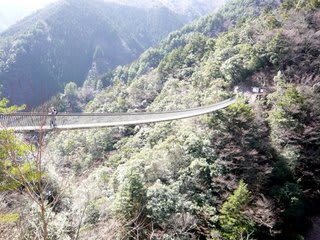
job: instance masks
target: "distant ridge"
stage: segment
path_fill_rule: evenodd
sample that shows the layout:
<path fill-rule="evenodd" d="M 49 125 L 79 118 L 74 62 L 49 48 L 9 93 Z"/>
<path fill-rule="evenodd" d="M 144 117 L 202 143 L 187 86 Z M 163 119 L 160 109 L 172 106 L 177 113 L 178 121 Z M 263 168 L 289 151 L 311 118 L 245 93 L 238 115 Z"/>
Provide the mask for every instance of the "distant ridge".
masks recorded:
<path fill-rule="evenodd" d="M 178 14 L 166 7 L 151 8 L 123 5 L 97 0 L 88 1 L 82 0 L 64 0 L 53 4 L 27 17 L 0 34 L 0 82 L 3 96 L 10 99 L 12 103 L 36 106 L 47 100 L 52 96 L 62 90 L 67 83 L 73 81 L 80 87 L 89 74 L 94 77 L 113 69 L 117 66 L 127 64 L 137 58 L 143 51 L 157 43 L 170 32 L 181 27 L 190 20 L 190 16 Z"/>

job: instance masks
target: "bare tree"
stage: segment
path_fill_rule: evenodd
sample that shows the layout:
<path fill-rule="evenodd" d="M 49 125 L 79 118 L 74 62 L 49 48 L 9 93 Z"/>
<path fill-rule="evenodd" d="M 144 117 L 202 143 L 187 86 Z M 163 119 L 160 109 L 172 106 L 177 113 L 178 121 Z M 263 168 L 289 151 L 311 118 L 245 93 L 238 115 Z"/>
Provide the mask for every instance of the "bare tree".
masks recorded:
<path fill-rule="evenodd" d="M 2 126 L 0 141 L 1 154 L 0 159 L 2 165 L 1 174 L 4 181 L 8 183 L 11 189 L 9 190 L 15 189 L 25 195 L 34 203 L 35 203 L 39 211 L 39 220 L 40 226 L 33 226 L 38 230 L 34 233 L 37 239 L 47 240 L 49 236 L 48 226 L 50 217 L 54 208 L 59 201 L 64 191 L 54 195 L 49 189 L 50 187 L 47 178 L 46 170 L 42 155 L 45 147 L 45 136 L 46 132 L 43 127 L 46 125 L 47 117 L 43 117 L 42 119 L 35 121 L 41 124 L 35 144 L 28 143 L 23 137 L 15 135 L 13 131 L 6 129 Z M 19 217 L 23 217 L 22 213 Z"/>

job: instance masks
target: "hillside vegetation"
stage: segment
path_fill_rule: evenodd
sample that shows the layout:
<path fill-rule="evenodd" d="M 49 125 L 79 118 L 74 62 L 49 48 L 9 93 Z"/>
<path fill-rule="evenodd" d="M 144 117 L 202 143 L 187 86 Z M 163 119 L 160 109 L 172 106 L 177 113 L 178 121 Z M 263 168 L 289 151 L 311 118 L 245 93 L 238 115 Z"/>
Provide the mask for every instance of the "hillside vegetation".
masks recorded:
<path fill-rule="evenodd" d="M 176 0 L 172 1 L 168 0 L 155 0 L 151 1 L 145 0 L 103 0 L 106 2 L 113 2 L 121 4 L 130 6 L 134 6 L 142 8 L 148 8 L 153 9 L 151 8 L 165 7 L 178 14 L 182 15 L 187 16 L 191 19 L 197 18 L 210 12 L 214 10 L 225 2 L 224 0 L 217 0 L 213 1 L 203 0 L 183 0 L 185 1 Z"/>
<path fill-rule="evenodd" d="M 231 96 L 234 85 L 264 87 L 268 93 L 250 105 L 241 95 L 237 103 L 223 110 L 197 118 L 149 125 L 68 132 L 54 132 L 46 137 L 47 144 L 43 159 L 46 163 L 45 192 L 49 203 L 57 199 L 48 218 L 49 239 L 58 239 L 184 239 L 236 240 L 241 239 L 302 239 L 310 225 L 307 218 L 318 211 L 320 179 L 320 81 L 319 77 L 320 21 L 320 3 L 316 0 L 288 0 L 281 2 L 274 0 L 235 0 L 230 2 L 218 12 L 208 16 L 171 34 L 156 48 L 149 49 L 135 62 L 106 73 L 103 78 L 92 79 L 91 83 L 106 82 L 111 85 L 106 88 L 95 88 L 93 99 L 88 102 L 82 98 L 85 88 L 77 88 L 72 82 L 64 92 L 51 101 L 62 110 L 73 109 L 95 112 L 111 112 L 141 110 L 154 111 L 181 109 L 213 103 Z M 10 191 L 4 198 L 8 201 L 0 207 L 8 212 L 21 212 L 20 224 L 6 223 L 33 238 L 33 233 L 44 233 L 38 227 L 37 207 L 25 195 Z M 24 218 L 30 211 L 34 213 L 33 217 Z M 24 201 L 15 202 L 18 197 Z M 19 235 L 13 231 L 10 236 Z"/>
<path fill-rule="evenodd" d="M 157 43 L 170 32 L 179 28 L 192 19 L 190 16 L 176 13 L 165 6 L 156 7 L 151 9 L 105 2 L 101 0 L 85 1 L 65 0 L 49 6 L 24 19 L 0 35 L 0 79 L 2 95 L 11 99 L 11 103 L 26 104 L 30 107 L 38 106 L 63 89 L 66 83 L 74 80 L 80 87 L 85 79 L 99 76 L 100 74 L 113 69 L 117 66 L 129 63 L 136 59 L 144 51 Z"/>

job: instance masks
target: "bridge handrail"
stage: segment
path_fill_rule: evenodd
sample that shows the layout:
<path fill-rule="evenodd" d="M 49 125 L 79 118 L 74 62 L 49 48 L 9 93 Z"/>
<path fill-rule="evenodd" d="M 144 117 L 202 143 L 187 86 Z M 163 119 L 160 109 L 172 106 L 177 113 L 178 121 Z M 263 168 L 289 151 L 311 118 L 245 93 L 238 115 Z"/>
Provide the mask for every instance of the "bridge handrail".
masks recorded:
<path fill-rule="evenodd" d="M 200 110 L 209 108 L 221 105 L 222 104 L 233 101 L 237 98 L 232 97 L 234 98 L 229 98 L 227 99 L 214 104 L 205 106 L 189 108 L 188 109 L 176 110 L 165 111 L 147 112 L 120 112 L 100 113 L 72 113 L 62 112 L 54 116 L 60 117 L 67 116 L 121 116 L 126 115 L 124 116 L 137 115 L 151 115 L 162 114 L 175 113 L 188 112 L 196 110 Z M 6 116 L 4 117 L 11 116 L 24 116 L 45 117 L 49 117 L 52 116 L 48 113 L 28 112 L 15 112 L 17 113 L 0 114 L 0 116 Z"/>

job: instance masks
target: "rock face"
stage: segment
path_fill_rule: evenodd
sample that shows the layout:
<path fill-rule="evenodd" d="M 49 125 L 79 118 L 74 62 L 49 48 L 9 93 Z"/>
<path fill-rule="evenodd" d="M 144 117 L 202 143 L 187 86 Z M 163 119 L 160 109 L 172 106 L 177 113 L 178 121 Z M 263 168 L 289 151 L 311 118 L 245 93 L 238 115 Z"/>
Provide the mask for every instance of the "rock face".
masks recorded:
<path fill-rule="evenodd" d="M 14 103 L 20 104 L 25 103 L 30 106 L 35 106 L 41 103 L 62 89 L 67 82 L 74 81 L 80 86 L 87 77 L 90 70 L 98 75 L 119 65 L 127 64 L 138 57 L 143 51 L 159 42 L 165 35 L 187 23 L 192 18 L 188 15 L 178 14 L 163 4 L 152 7 L 132 6 L 95 0 L 91 1 L 83 1 L 65 0 L 51 5 L 24 19 L 0 35 L 0 82 L 2 86 L 2 96 L 8 98 Z"/>

